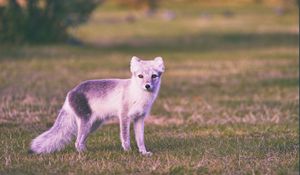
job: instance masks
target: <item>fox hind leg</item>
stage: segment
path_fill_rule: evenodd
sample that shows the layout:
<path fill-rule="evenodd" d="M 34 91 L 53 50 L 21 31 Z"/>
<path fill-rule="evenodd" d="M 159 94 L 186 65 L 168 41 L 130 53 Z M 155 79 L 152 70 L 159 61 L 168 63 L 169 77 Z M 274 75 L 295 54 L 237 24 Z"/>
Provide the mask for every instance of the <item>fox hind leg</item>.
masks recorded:
<path fill-rule="evenodd" d="M 85 150 L 86 148 L 85 144 L 88 136 L 91 131 L 92 126 L 92 122 L 91 118 L 92 114 L 92 111 L 89 104 L 88 99 L 85 94 L 79 91 L 71 91 L 69 95 L 69 100 L 70 104 L 74 111 L 76 115 L 77 127 L 78 128 L 76 141 L 75 145 L 76 149 L 80 152 Z"/>
<path fill-rule="evenodd" d="M 91 131 L 92 125 L 88 122 L 86 122 L 82 120 L 78 120 L 78 125 L 77 123 L 78 129 L 77 136 L 75 144 L 75 146 L 78 152 L 81 152 L 86 150 L 86 141 L 88 136 Z"/>

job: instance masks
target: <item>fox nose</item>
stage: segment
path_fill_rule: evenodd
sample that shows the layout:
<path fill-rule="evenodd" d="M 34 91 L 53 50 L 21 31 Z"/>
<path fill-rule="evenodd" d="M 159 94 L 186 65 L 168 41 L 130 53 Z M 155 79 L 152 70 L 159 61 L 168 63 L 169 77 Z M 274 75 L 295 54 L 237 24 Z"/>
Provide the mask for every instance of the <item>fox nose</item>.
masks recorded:
<path fill-rule="evenodd" d="M 146 89 L 150 89 L 151 86 L 148 84 L 146 84 L 145 87 Z"/>

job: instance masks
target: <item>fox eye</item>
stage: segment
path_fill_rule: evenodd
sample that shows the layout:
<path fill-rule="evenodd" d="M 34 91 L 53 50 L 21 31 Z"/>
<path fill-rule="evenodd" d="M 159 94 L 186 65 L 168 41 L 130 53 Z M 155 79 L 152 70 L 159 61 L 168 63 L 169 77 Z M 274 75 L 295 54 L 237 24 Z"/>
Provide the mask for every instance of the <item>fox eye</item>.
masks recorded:
<path fill-rule="evenodd" d="M 153 78 L 157 78 L 158 76 L 159 75 L 154 74 L 150 77 Z"/>
<path fill-rule="evenodd" d="M 139 78 L 143 78 L 143 75 L 141 74 L 138 75 Z"/>

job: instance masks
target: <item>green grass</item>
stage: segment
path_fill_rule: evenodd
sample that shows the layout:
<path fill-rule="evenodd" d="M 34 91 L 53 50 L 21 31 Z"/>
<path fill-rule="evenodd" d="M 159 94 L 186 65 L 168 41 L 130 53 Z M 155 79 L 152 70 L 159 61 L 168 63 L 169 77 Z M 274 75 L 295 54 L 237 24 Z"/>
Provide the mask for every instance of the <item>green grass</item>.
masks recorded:
<path fill-rule="evenodd" d="M 2 145 L 5 149 L 2 155 L 5 160 L 3 166 L 8 167 L 4 172 L 12 174 L 19 173 L 35 173 L 39 174 L 48 173 L 91 174 L 106 173 L 110 174 L 127 173 L 168 173 L 208 173 L 206 174 L 217 173 L 234 174 L 239 173 L 243 174 L 247 173 L 258 172 L 264 174 L 277 172 L 288 173 L 293 173 L 297 168 L 298 141 L 297 130 L 294 125 L 267 126 L 263 125 L 252 126 L 246 125 L 230 125 L 208 126 L 191 125 L 175 126 L 163 126 L 165 127 L 150 125 L 146 130 L 146 141 L 151 150 L 155 154 L 151 157 L 143 157 L 137 153 L 135 146 L 131 152 L 123 152 L 120 146 L 120 142 L 118 138 L 118 125 L 110 125 L 102 127 L 100 132 L 93 134 L 88 141 L 89 151 L 81 154 L 76 153 L 74 148 L 70 146 L 62 152 L 49 155 L 28 155 L 26 151 L 29 140 L 36 135 L 31 132 L 35 129 L 2 126 L 1 131 L 8 134 L 1 135 L 1 140 L 6 140 Z"/>
<path fill-rule="evenodd" d="M 218 5 L 185 5 L 181 7 L 166 2 L 154 16 L 148 18 L 141 12 L 115 7 L 110 4 L 99 7 L 88 23 L 75 29 L 70 29 L 70 33 L 81 40 L 84 44 L 79 46 L 66 44 L 34 46 L 30 45 L 16 46 L 0 45 L 0 174 L 185 174 L 298 174 L 299 167 L 299 50 L 298 10 L 293 8 L 284 16 L 277 16 L 271 7 L 255 5 L 228 5 L 223 7 Z M 132 152 L 123 152 L 121 148 L 118 125 L 113 123 L 104 126 L 88 138 L 88 151 L 80 154 L 75 151 L 73 142 L 63 151 L 48 155 L 28 155 L 27 151 L 31 140 L 52 125 L 68 91 L 80 82 L 87 79 L 119 77 L 126 78 L 130 76 L 129 61 L 133 55 L 149 59 L 159 55 L 165 59 L 166 71 L 163 77 L 161 91 L 146 125 L 146 145 L 155 154 L 151 157 L 144 157 L 138 154 L 133 138 L 131 139 L 133 148 Z M 173 9 L 177 16 L 174 20 L 168 21 L 162 18 L 165 9 Z M 136 21 L 132 23 L 126 22 L 125 17 L 130 14 L 136 16 Z M 223 14 L 224 10 L 231 10 L 235 15 L 227 18 Z M 202 11 L 211 14 L 210 18 L 201 17 Z"/>

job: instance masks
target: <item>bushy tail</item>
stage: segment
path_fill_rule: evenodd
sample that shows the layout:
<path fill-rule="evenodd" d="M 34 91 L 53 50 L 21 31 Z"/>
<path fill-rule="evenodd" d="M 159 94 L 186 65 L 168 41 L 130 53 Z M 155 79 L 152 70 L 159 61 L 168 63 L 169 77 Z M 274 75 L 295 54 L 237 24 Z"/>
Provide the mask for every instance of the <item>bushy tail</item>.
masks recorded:
<path fill-rule="evenodd" d="M 51 153 L 55 151 L 58 151 L 64 148 L 65 145 L 69 143 L 72 139 L 72 137 L 76 134 L 77 128 L 75 118 L 74 116 L 70 115 L 65 111 L 62 109 L 59 114 L 53 126 L 47 131 L 46 131 L 34 139 L 31 143 L 31 150 L 28 152 L 40 154 L 43 153 Z"/>

